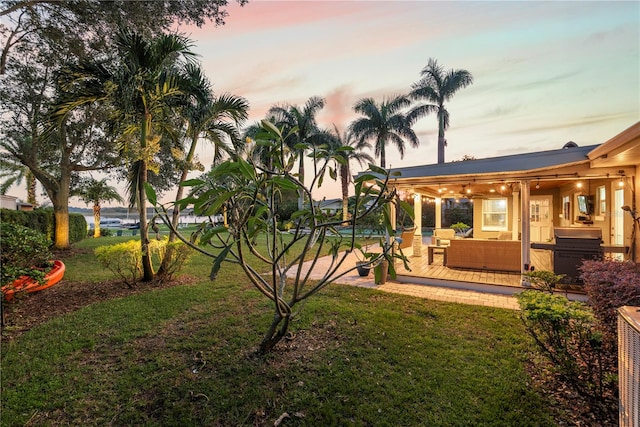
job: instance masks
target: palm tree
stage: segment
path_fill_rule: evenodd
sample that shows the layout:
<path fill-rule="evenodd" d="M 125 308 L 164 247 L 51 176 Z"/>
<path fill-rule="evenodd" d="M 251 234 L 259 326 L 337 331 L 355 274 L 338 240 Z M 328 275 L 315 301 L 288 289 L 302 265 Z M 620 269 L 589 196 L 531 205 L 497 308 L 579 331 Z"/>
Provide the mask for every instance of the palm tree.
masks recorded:
<path fill-rule="evenodd" d="M 218 163 L 226 154 L 235 153 L 243 143 L 238 127 L 248 118 L 249 103 L 243 98 L 229 94 L 223 94 L 217 97 L 212 93 L 210 84 L 207 78 L 203 75 L 200 67 L 189 65 L 186 69 L 186 74 L 189 78 L 191 100 L 181 110 L 181 115 L 186 121 L 186 128 L 184 138 L 186 144 L 184 157 L 181 162 L 181 174 L 175 199 L 176 202 L 183 199 L 184 188 L 181 184 L 187 180 L 189 172 L 197 168 L 194 162 L 195 153 L 198 142 L 201 138 L 213 144 L 214 155 L 213 164 Z M 172 218 L 173 229 L 177 229 L 179 222 L 180 206 L 175 202 L 173 209 Z M 158 271 L 160 277 L 166 270 L 166 266 L 172 255 L 171 250 L 167 250 Z M 176 233 L 172 230 L 169 236 L 169 242 L 175 241 Z"/>
<path fill-rule="evenodd" d="M 285 106 L 274 106 L 268 112 L 269 115 L 274 117 L 276 126 L 284 128 L 283 134 L 287 134 L 290 130 L 295 130 L 285 141 L 288 146 L 297 152 L 299 163 L 299 167 L 298 180 L 304 184 L 305 169 L 304 164 L 305 152 L 313 143 L 313 137 L 318 134 L 316 115 L 325 106 L 325 99 L 320 97 L 311 97 L 307 101 L 302 109 L 295 105 Z M 302 210 L 304 206 L 304 192 L 299 190 L 298 209 Z"/>
<path fill-rule="evenodd" d="M 36 187 L 37 181 L 34 175 L 29 168 L 11 157 L 0 158 L 0 194 L 5 195 L 12 185 L 21 185 L 23 180 L 25 181 L 27 192 L 27 202 L 34 206 L 37 205 L 36 194 Z"/>
<path fill-rule="evenodd" d="M 445 73 L 443 67 L 439 65 L 435 59 L 430 58 L 427 65 L 421 72 L 422 79 L 413 84 L 410 97 L 415 100 L 425 100 L 426 104 L 421 104 L 413 108 L 408 115 L 409 119 L 412 123 L 418 118 L 425 116 L 430 113 L 436 113 L 438 118 L 438 163 L 444 163 L 444 149 L 446 145 L 445 135 L 445 131 L 449 126 L 449 114 L 444 105 L 445 101 L 449 101 L 454 94 L 459 90 L 473 83 L 473 76 L 469 71 L 460 69 L 458 70 L 451 70 Z"/>
<path fill-rule="evenodd" d="M 372 98 L 365 98 L 358 101 L 354 107 L 355 111 L 365 116 L 354 121 L 350 127 L 351 132 L 361 141 L 374 140 L 374 153 L 376 157 L 380 157 L 380 166 L 386 169 L 386 146 L 390 141 L 394 144 L 403 159 L 405 150 L 405 139 L 409 142 L 412 147 L 418 147 L 419 141 L 409 122 L 401 110 L 410 105 L 410 100 L 404 96 L 395 96 L 390 99 L 384 99 L 379 106 Z"/>
<path fill-rule="evenodd" d="M 365 149 L 370 149 L 370 145 L 367 141 L 357 140 L 351 131 L 347 130 L 341 134 L 337 127 L 334 123 L 333 139 L 331 146 L 331 151 L 337 154 L 338 169 L 340 178 L 342 194 L 342 217 L 343 221 L 348 221 L 348 191 L 349 185 L 353 180 L 350 165 L 352 161 L 357 161 L 361 166 L 368 162 L 373 164 L 374 160 L 370 155 L 363 151 Z"/>
<path fill-rule="evenodd" d="M 117 189 L 107 184 L 107 179 L 105 178 L 99 181 L 93 178 L 81 180 L 78 186 L 71 194 L 77 196 L 86 203 L 93 203 L 94 229 L 94 238 L 100 237 L 101 233 L 100 227 L 101 209 L 101 202 L 108 202 L 113 201 L 124 202 L 123 198 L 119 195 Z"/>
<path fill-rule="evenodd" d="M 188 147 L 182 163 L 182 169 L 179 183 L 186 181 L 189 172 L 195 168 L 194 161 L 195 152 L 198 142 L 201 138 L 213 144 L 214 156 L 213 163 L 217 163 L 226 155 L 236 152 L 243 142 L 238 127 L 248 118 L 249 103 L 244 98 L 229 94 L 223 94 L 217 97 L 211 93 L 210 84 L 199 67 L 189 66 L 187 71 L 195 96 L 194 102 L 190 103 L 182 109 L 182 115 L 186 122 L 185 141 Z M 177 227 L 179 216 L 179 207 L 175 205 L 172 219 L 174 227 Z M 184 187 L 179 185 L 175 201 L 182 199 Z"/>
<path fill-rule="evenodd" d="M 123 30 L 116 37 L 118 65 L 112 69 L 100 63 L 89 60 L 70 70 L 66 76 L 70 99 L 60 104 L 53 116 L 62 119 L 80 105 L 97 102 L 104 102 L 114 110 L 114 122 L 123 128 L 121 139 L 123 152 L 132 153 L 128 187 L 130 206 L 137 205 L 140 217 L 140 235 L 142 250 L 143 280 L 150 281 L 154 275 L 148 248 L 149 244 L 145 188 L 150 164 L 160 148 L 159 142 L 163 134 L 170 134 L 176 129 L 170 119 L 172 108 L 184 101 L 184 93 L 189 87 L 189 78 L 185 74 L 185 64 L 193 61 L 194 55 L 191 50 L 192 42 L 179 34 L 163 34 L 148 40 L 134 32 Z"/>

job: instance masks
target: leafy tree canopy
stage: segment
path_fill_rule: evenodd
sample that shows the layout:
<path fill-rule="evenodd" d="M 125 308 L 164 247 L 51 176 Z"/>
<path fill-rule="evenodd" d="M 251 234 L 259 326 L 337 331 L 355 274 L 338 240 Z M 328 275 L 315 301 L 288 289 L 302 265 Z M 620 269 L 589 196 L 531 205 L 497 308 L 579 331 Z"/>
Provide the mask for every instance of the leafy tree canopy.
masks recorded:
<path fill-rule="evenodd" d="M 38 44 L 43 42 L 70 50 L 74 55 L 81 56 L 88 50 L 100 51 L 109 44 L 110 38 L 118 27 L 134 29 L 149 36 L 169 30 L 177 24 L 194 24 L 199 27 L 210 21 L 217 25 L 223 25 L 228 13 L 224 8 L 229 4 L 227 0 L 132 1 L 126 0 L 101 1 L 87 0 L 70 1 L 50 0 L 7 0 L 0 5 L 0 16 L 5 23 L 0 23 L 0 35 L 2 42 L 2 51 L 0 59 L 0 74 L 4 73 L 11 50 L 25 44 Z M 248 0 L 236 0 L 243 6 Z"/>

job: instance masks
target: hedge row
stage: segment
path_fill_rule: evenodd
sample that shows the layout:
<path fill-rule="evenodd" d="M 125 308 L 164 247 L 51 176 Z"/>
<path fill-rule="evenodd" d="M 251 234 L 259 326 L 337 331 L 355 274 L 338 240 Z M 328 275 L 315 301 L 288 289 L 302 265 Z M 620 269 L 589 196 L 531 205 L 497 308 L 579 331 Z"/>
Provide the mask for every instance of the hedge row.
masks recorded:
<path fill-rule="evenodd" d="M 44 234 L 49 240 L 54 241 L 55 223 L 54 214 L 52 209 L 38 209 L 31 211 L 24 211 L 5 209 L 0 209 L 0 222 L 18 224 L 36 230 Z M 73 213 L 69 215 L 69 240 L 71 244 L 82 240 L 86 237 L 87 231 L 87 222 L 83 215 Z"/>

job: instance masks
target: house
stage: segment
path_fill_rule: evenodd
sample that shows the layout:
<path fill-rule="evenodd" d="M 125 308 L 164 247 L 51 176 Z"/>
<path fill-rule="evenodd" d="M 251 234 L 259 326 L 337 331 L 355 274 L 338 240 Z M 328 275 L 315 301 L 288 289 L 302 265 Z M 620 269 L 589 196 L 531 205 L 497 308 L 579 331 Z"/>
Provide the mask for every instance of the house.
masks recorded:
<path fill-rule="evenodd" d="M 12 210 L 33 211 L 33 206 L 32 204 L 20 201 L 17 197 L 6 195 L 0 195 L 0 208 L 8 209 Z"/>
<path fill-rule="evenodd" d="M 333 215 L 342 210 L 343 206 L 342 205 L 342 199 L 341 198 L 337 199 L 325 199 L 315 202 L 317 208 L 324 212 L 325 212 L 329 215 Z"/>
<path fill-rule="evenodd" d="M 639 226 L 635 215 L 640 205 L 640 199 L 635 189 L 640 187 L 640 121 L 602 144 L 583 146 L 570 142 L 555 150 L 394 169 L 401 174 L 390 181 L 390 185 L 413 197 L 416 222 L 412 259 L 415 264 L 425 254 L 431 255 L 423 243 L 421 217 L 422 203 L 433 202 L 436 206 L 436 228 L 441 228 L 441 208 L 443 201 L 449 198 L 466 198 L 473 202 L 473 242 L 463 243 L 452 242 L 452 246 L 443 250 L 445 260 L 464 270 L 509 270 L 518 277 L 534 268 L 550 269 L 548 265 L 536 266 L 531 254 L 540 249 L 550 252 L 554 269 L 558 269 L 558 259 L 564 255 L 559 251 L 562 230 L 584 237 L 596 237 L 606 255 L 637 262 L 640 246 L 633 228 Z M 499 239 L 511 241 L 504 244 L 495 242 Z"/>

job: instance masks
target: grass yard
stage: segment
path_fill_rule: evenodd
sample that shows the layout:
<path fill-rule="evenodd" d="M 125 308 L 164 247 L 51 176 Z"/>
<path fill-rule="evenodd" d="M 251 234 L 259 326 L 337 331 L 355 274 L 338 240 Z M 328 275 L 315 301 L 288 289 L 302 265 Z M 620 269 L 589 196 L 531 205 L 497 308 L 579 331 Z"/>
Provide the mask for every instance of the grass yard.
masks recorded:
<path fill-rule="evenodd" d="M 1 426 L 48 425 L 273 426 L 278 420 L 282 426 L 555 426 L 549 403 L 532 388 L 525 368 L 531 347 L 516 313 L 504 310 L 438 302 L 334 284 L 309 301 L 291 328 L 294 334 L 271 354 L 260 359 L 253 354 L 271 318 L 269 303 L 249 285 L 239 267 L 225 264 L 216 282 L 208 282 L 209 261 L 199 255 L 184 272 L 203 278 L 196 281 L 95 303 L 52 319 L 11 340 L 2 339 Z M 79 253 L 66 260 L 67 272 L 64 282 L 45 292 L 77 282 L 87 286 L 112 278 L 95 263 L 92 253 Z M 114 237 L 86 240 L 77 246 L 87 248 L 124 239 Z"/>

